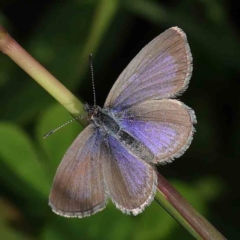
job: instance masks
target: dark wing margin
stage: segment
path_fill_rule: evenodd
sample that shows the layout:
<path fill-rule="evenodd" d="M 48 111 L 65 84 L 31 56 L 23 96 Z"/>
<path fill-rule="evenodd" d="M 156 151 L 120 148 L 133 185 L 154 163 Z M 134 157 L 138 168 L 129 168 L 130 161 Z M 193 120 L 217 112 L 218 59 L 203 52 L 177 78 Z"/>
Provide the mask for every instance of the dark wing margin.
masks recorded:
<path fill-rule="evenodd" d="M 118 109 L 125 109 L 141 102 L 148 100 L 170 98 L 175 97 L 183 92 L 187 88 L 192 72 L 192 57 L 185 33 L 179 27 L 174 27 L 167 30 L 158 36 L 143 48 L 129 64 L 121 74 L 115 83 L 107 98 L 104 106 L 106 107 Z"/>
<path fill-rule="evenodd" d="M 67 217 L 82 217 L 89 216 L 105 208 L 107 197 L 105 191 L 104 185 L 102 164 L 103 162 L 102 158 L 103 156 L 101 149 L 104 143 L 97 129 L 92 125 L 90 125 L 84 129 L 74 141 L 64 156 L 57 170 L 52 187 L 49 199 L 49 204 L 55 213 Z"/>

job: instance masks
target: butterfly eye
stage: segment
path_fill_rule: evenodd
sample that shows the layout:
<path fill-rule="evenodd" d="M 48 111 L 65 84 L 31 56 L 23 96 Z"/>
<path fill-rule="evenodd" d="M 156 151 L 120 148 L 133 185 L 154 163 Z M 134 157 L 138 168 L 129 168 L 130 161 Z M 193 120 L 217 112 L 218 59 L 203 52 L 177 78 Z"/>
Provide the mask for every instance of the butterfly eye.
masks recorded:
<path fill-rule="evenodd" d="M 92 120 L 94 116 L 94 112 L 92 110 L 88 110 L 88 119 L 91 120 Z"/>

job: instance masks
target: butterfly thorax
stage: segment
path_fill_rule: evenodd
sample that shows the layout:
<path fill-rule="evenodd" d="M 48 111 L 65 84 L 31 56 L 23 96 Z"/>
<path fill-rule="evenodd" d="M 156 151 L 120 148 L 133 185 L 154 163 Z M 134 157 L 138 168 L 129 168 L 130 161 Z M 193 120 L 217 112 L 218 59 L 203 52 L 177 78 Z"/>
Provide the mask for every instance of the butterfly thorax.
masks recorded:
<path fill-rule="evenodd" d="M 97 127 L 104 133 L 113 134 L 117 134 L 120 130 L 120 128 L 111 111 L 107 109 L 99 107 L 100 106 L 93 106 L 86 104 L 85 107 L 86 112 L 87 110 L 88 116 L 88 121 L 90 124 L 94 124 Z"/>
<path fill-rule="evenodd" d="M 103 137 L 107 142 L 108 140 L 108 136 L 111 136 L 110 135 L 118 140 L 134 155 L 141 159 L 146 161 L 149 162 L 153 161 L 154 157 L 153 153 L 144 145 L 130 134 L 122 128 L 120 126 L 121 117 L 120 115 L 116 116 L 113 111 L 107 108 L 101 108 L 98 106 L 91 106 L 87 104 L 86 103 L 85 108 L 85 109 L 88 113 L 88 121 L 90 124 L 94 124 L 100 131 Z"/>

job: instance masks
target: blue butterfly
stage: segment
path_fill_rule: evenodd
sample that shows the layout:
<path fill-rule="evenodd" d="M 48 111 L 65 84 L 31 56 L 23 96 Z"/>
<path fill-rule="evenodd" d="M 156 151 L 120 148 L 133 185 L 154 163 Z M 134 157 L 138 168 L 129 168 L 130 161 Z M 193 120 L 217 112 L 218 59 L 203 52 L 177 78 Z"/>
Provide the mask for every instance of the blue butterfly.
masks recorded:
<path fill-rule="evenodd" d="M 152 201 L 156 192 L 157 176 L 154 168 L 154 164 L 170 162 L 175 158 L 181 156 L 190 144 L 194 130 L 193 125 L 196 121 L 194 111 L 178 100 L 170 99 L 179 95 L 187 88 L 192 72 L 192 57 L 185 33 L 177 27 L 173 27 L 158 36 L 142 49 L 121 74 L 108 95 L 104 107 L 85 105 L 88 116 L 89 125 L 82 131 L 72 144 L 63 158 L 55 176 L 49 200 L 49 204 L 54 212 L 60 215 L 68 217 L 82 217 L 89 216 L 105 208 L 108 198 L 124 213 L 136 215 L 142 212 Z"/>

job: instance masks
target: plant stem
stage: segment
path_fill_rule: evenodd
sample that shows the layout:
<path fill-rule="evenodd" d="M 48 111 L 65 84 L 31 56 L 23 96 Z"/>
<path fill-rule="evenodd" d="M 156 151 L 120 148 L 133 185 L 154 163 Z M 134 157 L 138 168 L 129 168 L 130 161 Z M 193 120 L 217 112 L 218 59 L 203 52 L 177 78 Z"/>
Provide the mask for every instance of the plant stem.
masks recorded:
<path fill-rule="evenodd" d="M 60 103 L 67 109 L 72 116 L 77 117 L 82 113 L 83 106 L 81 102 L 52 75 L 20 46 L 5 30 L 0 24 L 0 50 L 7 55 L 25 71 Z M 218 240 L 226 239 L 203 217 L 166 181 L 158 172 L 158 191 L 155 199 L 187 230 L 197 239 Z M 81 123 L 85 125 L 85 121 L 81 120 Z"/>
<path fill-rule="evenodd" d="M 158 177 L 158 184 L 157 186 L 158 190 L 155 199 L 168 213 L 188 231 L 191 235 L 197 239 L 216 240 L 221 240 L 226 239 L 217 229 L 202 216 L 186 201 L 168 181 L 159 173 L 157 173 Z"/>
<path fill-rule="evenodd" d="M 0 24 L 0 51 L 7 55 L 18 65 L 27 73 L 39 84 L 59 102 L 73 117 L 77 117 L 82 114 L 83 110 L 83 105 L 66 87 L 62 84 L 48 71 L 38 62 L 10 36 L 4 28 Z M 83 118 L 78 121 L 85 125 L 87 123 Z"/>

